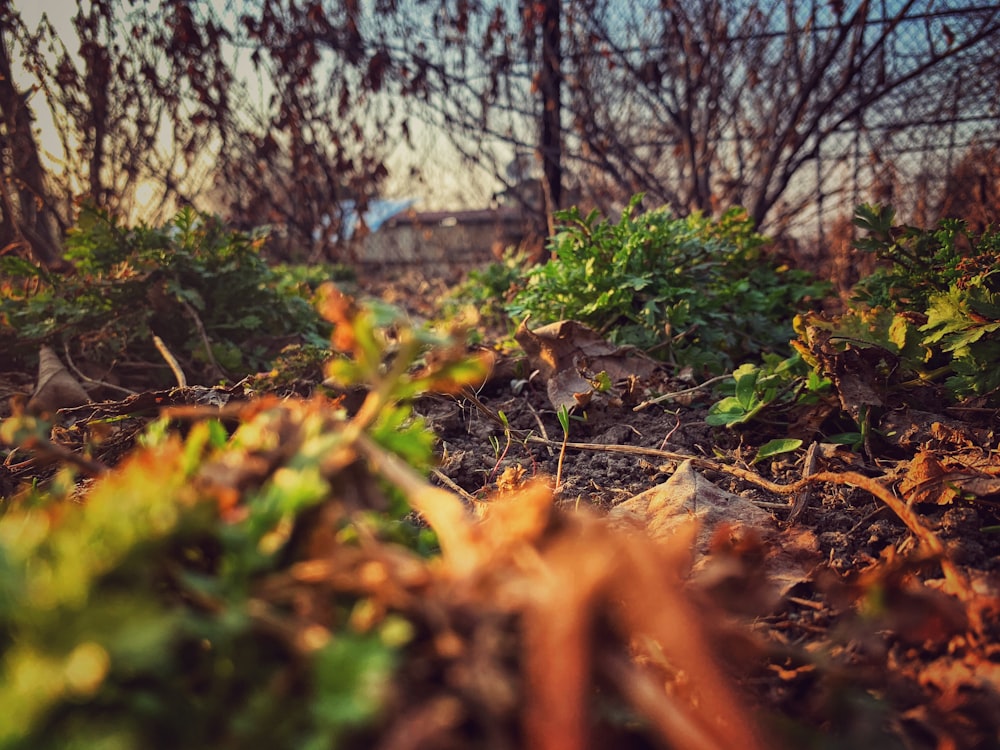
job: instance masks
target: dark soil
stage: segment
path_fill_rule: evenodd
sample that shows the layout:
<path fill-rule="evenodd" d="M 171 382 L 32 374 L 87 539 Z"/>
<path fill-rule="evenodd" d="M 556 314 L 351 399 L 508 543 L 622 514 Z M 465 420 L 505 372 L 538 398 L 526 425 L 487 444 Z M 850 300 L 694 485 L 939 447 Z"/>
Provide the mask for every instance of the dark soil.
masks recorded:
<path fill-rule="evenodd" d="M 642 381 L 628 399 L 598 398 L 576 413 L 565 437 L 543 381 L 515 348 L 498 357 L 493 377 L 472 397 L 435 396 L 422 398 L 415 406 L 439 439 L 439 464 L 433 481 L 463 495 L 475 508 L 535 477 L 558 478 L 557 500 L 567 511 L 585 507 L 606 515 L 639 494 L 667 482 L 688 457 L 703 478 L 771 514 L 766 529 L 717 534 L 705 557 L 730 561 L 729 573 L 710 584 L 692 583 L 692 590 L 726 613 L 718 644 L 721 660 L 758 710 L 758 719 L 788 746 L 824 748 L 1000 748 L 1000 624 L 996 575 L 1000 557 L 996 496 L 987 495 L 913 507 L 921 524 L 944 545 L 945 555 L 928 553 L 893 509 L 861 487 L 833 481 L 811 483 L 808 492 L 786 493 L 777 490 L 805 476 L 805 450 L 752 464 L 757 447 L 782 433 L 780 424 L 737 431 L 709 427 L 703 419 L 717 394 L 706 388 L 636 411 L 637 402 L 693 386 L 664 367 Z M 948 446 L 922 439 L 921 430 L 939 421 L 977 439 L 964 447 L 996 458 L 996 412 L 922 414 L 913 434 L 869 455 L 848 450 L 826 449 L 813 471 L 860 474 L 897 488 L 900 473 L 920 450 L 946 454 Z M 368 292 L 408 308 L 417 320 L 435 318 L 446 284 L 409 275 L 360 284 Z M 757 593 L 754 581 L 770 574 L 779 555 L 792 548 L 804 549 L 792 580 L 777 597 Z M 7 373 L 2 384 L 4 397 L 30 391 L 29 375 Z M 960 579 L 947 581 L 944 561 L 950 561 Z M 490 346 L 505 334 L 495 330 L 485 337 Z M 0 481 L 14 483 L 9 466 Z"/>
<path fill-rule="evenodd" d="M 919 519 L 941 541 L 969 589 L 960 595 L 985 616 L 981 632 L 969 636 L 966 619 L 940 591 L 945 586 L 939 561 L 921 551 L 913 534 L 889 507 L 868 492 L 845 484 L 815 484 L 807 499 L 768 491 L 758 483 L 708 468 L 701 473 L 716 486 L 754 502 L 771 514 L 775 526 L 765 558 L 786 543 L 808 536 L 812 555 L 798 582 L 776 603 L 760 606 L 746 622 L 755 634 L 757 653 L 736 675 L 763 715 L 785 737 L 796 736 L 808 747 L 1000 748 L 1000 623 L 996 598 L 1000 548 L 996 497 L 972 498 L 948 505 L 917 505 Z M 737 431 L 710 427 L 703 420 L 716 395 L 708 390 L 637 411 L 628 405 L 597 404 L 572 420 L 558 490 L 559 502 L 568 508 L 591 507 L 602 513 L 669 479 L 685 455 L 748 471 L 779 484 L 789 484 L 803 477 L 804 451 L 751 465 L 757 447 L 782 433 L 766 426 Z M 563 433 L 542 381 L 532 379 L 517 354 L 501 359 L 495 376 L 477 394 L 477 402 L 459 398 L 429 398 L 417 406 L 440 438 L 439 481 L 476 501 L 533 476 L 556 477 Z M 933 422 L 943 422 L 981 442 L 974 447 L 996 454 L 996 412 L 962 412 L 968 421 L 956 421 L 954 413 L 915 412 L 920 420 L 880 447 L 885 456 L 829 449 L 820 470 L 859 472 L 873 478 L 892 478 L 919 450 L 942 446 L 920 441 Z M 641 399 L 691 388 L 664 369 L 645 382 Z M 738 610 L 746 604 L 720 590 L 716 602 Z M 505 414 L 509 430 L 495 416 Z"/>

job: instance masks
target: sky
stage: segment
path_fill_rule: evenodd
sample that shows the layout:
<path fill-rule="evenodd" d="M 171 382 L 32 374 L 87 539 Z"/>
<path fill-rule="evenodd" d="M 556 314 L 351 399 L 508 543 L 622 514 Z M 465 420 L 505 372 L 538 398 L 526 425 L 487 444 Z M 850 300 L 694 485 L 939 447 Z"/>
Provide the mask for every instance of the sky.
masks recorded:
<path fill-rule="evenodd" d="M 410 124 L 412 147 L 407 145 L 400 134 L 399 145 L 387 159 L 390 175 L 384 186 L 384 197 L 392 199 L 415 199 L 417 210 L 441 210 L 463 208 L 479 208 L 487 206 L 493 193 L 499 189 L 499 182 L 479 168 L 463 164 L 457 151 L 447 138 L 414 119 Z M 76 8 L 75 0 L 32 0 L 28 2 L 16 2 L 15 7 L 31 31 L 36 29 L 44 13 L 70 51 L 74 49 L 76 36 L 72 21 Z M 61 160 L 62 148 L 49 112 L 40 97 L 34 108 L 43 157 L 56 172 Z M 252 95 L 263 101 L 267 96 L 266 81 L 262 81 L 248 61 L 237 68 Z M 157 191 L 152 182 L 139 187 L 134 218 L 143 218 L 143 205 L 155 202 Z M 410 175 L 412 166 L 419 169 L 423 179 L 415 183 Z M 227 0 L 211 0 L 219 12 L 225 12 Z M 30 85 L 30 78 L 26 77 L 18 81 L 21 86 Z"/>

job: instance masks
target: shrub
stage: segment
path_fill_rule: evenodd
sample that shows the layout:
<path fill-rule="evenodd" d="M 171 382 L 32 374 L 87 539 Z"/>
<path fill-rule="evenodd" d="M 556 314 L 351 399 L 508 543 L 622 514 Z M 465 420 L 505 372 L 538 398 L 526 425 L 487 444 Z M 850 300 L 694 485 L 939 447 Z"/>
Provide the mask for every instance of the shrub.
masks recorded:
<path fill-rule="evenodd" d="M 952 398 L 983 397 L 995 405 L 1000 399 L 1000 263 L 1000 231 L 990 227 L 981 232 L 972 232 L 964 221 L 946 218 L 930 230 L 894 223 L 895 213 L 891 207 L 863 205 L 857 209 L 855 223 L 867 231 L 857 246 L 874 254 L 884 264 L 874 275 L 857 286 L 855 306 L 894 311 L 895 317 L 881 317 L 893 326 L 871 331 L 870 343 L 891 350 L 883 341 L 898 339 L 903 329 L 918 345 L 900 349 L 902 368 L 919 373 L 926 382 L 929 374 L 942 381 Z"/>
<path fill-rule="evenodd" d="M 191 375 L 210 380 L 226 375 L 235 377 L 268 367 L 270 361 L 286 343 L 324 344 L 326 329 L 310 303 L 310 289 L 273 273 L 259 254 L 262 237 L 227 231 L 217 219 L 185 209 L 164 227 L 124 227 L 115 216 L 85 208 L 67 239 L 67 255 L 76 271 L 64 276 L 51 275 L 11 258 L 1 267 L 9 279 L 0 298 L 0 337 L 13 357 L 26 358 L 42 344 L 70 343 L 86 360 L 108 367 L 126 358 L 147 363 L 162 361 L 153 346 L 153 335 L 158 335 Z"/>
<path fill-rule="evenodd" d="M 870 308 L 921 311 L 925 308 L 931 295 L 947 291 L 950 286 L 968 273 L 961 266 L 966 255 L 980 255 L 979 249 L 974 249 L 977 240 L 970 236 L 965 223 L 956 219 L 944 219 L 932 231 L 895 223 L 894 208 L 864 204 L 856 208 L 853 224 L 866 233 L 854 243 L 857 248 L 873 255 L 879 265 L 875 272 L 856 284 L 853 291 L 853 300 Z"/>
<path fill-rule="evenodd" d="M 425 556 L 435 553 L 437 541 L 432 531 L 416 522 L 401 491 L 390 491 L 367 466 L 394 466 L 396 475 L 419 477 L 432 461 L 433 435 L 411 410 L 409 401 L 427 391 L 457 390 L 486 376 L 485 361 L 466 358 L 464 346 L 407 327 L 404 317 L 386 308 L 355 310 L 332 290 L 320 296 L 324 313 L 336 326 L 334 342 L 340 354 L 325 369 L 332 384 L 366 390 L 364 406 L 350 418 L 337 400 L 259 398 L 227 413 L 227 425 L 206 415 L 179 434 L 165 417 L 150 424 L 140 444 L 121 464 L 69 495 L 72 480 L 26 489 L 0 506 L 0 748 L 45 748 L 371 747 L 372 737 L 349 738 L 390 710 L 397 695 L 391 681 L 418 630 L 411 620 L 439 615 L 421 596 L 400 595 L 410 579 L 424 575 Z M 52 426 L 24 414 L 0 422 L 0 442 L 45 451 Z M 420 371 L 412 372 L 422 354 L 428 359 Z"/>
<path fill-rule="evenodd" d="M 635 345 L 674 363 L 717 374 L 765 351 L 787 352 L 792 333 L 791 313 L 811 297 L 824 293 L 827 287 L 806 273 L 777 266 L 764 254 L 765 238 L 756 233 L 744 210 L 732 209 L 715 222 L 699 213 L 679 219 L 663 209 L 637 215 L 641 194 L 633 198 L 616 224 L 599 218 L 596 211 L 584 217 L 576 207 L 556 214 L 561 227 L 549 244 L 556 258 L 530 271 L 526 286 L 506 308 L 515 319 L 529 315 L 540 324 L 571 317 L 608 334 L 617 343 Z"/>
<path fill-rule="evenodd" d="M 931 387 L 950 400 L 975 399 L 994 406 L 1000 403 L 1000 231 L 988 227 L 982 232 L 971 232 L 964 221 L 946 219 L 930 230 L 895 223 L 895 213 L 891 207 L 863 205 L 856 210 L 855 223 L 867 232 L 856 246 L 875 255 L 882 267 L 855 287 L 852 305 L 844 314 L 831 318 L 810 314 L 795 321 L 799 337 L 793 344 L 812 371 L 809 376 L 815 383 L 830 378 L 841 397 L 841 407 L 866 415 L 871 407 L 883 408 L 889 397 Z M 733 393 L 711 408 L 715 424 L 736 424 L 756 417 L 764 406 L 787 409 L 792 403 L 773 399 L 751 413 L 737 398 L 741 385 L 737 379 Z M 794 388 L 808 391 L 806 375 L 799 375 Z"/>

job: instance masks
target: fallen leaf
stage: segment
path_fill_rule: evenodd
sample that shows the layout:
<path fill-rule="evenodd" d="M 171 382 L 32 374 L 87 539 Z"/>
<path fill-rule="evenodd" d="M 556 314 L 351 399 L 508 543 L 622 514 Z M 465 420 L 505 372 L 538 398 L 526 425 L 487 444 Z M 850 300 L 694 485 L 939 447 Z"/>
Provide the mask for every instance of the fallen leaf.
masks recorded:
<path fill-rule="evenodd" d="M 953 486 L 949 486 L 944 480 L 947 473 L 940 461 L 935 455 L 928 451 L 920 451 L 910 462 L 905 476 L 899 486 L 900 493 L 907 499 L 908 503 L 929 503 L 944 505 L 952 503 L 960 495 Z"/>
<path fill-rule="evenodd" d="M 39 365 L 37 386 L 26 408 L 33 414 L 53 413 L 60 409 L 79 406 L 90 401 L 89 396 L 77 380 L 69 373 L 53 350 L 47 346 L 42 346 L 39 355 Z"/>
<path fill-rule="evenodd" d="M 733 526 L 738 524 L 774 528 L 774 522 L 770 514 L 740 496 L 722 490 L 695 471 L 689 459 L 681 464 L 668 481 L 651 488 L 616 506 L 609 513 L 609 519 L 621 521 L 628 520 L 637 521 L 644 526 L 651 537 L 658 540 L 668 539 L 695 519 L 700 523 L 695 546 L 700 551 L 706 551 L 717 526 L 723 523 Z"/>
<path fill-rule="evenodd" d="M 574 368 L 570 368 L 555 373 L 549 380 L 546 387 L 549 400 L 557 412 L 564 406 L 568 412 L 577 407 L 585 407 L 590 401 L 595 389 L 591 383 Z"/>
<path fill-rule="evenodd" d="M 721 489 L 695 471 L 691 461 L 684 461 L 668 481 L 641 493 L 613 508 L 608 515 L 613 522 L 643 526 L 655 541 L 687 542 L 692 522 L 698 524 L 693 547 L 697 586 L 711 590 L 733 611 L 761 613 L 770 610 L 794 587 L 809 578 L 818 560 L 816 555 L 817 541 L 812 532 L 794 529 L 779 530 L 771 515 L 744 498 Z"/>
<path fill-rule="evenodd" d="M 594 394 L 600 392 L 591 380 L 601 373 L 605 373 L 604 380 L 614 383 L 626 382 L 634 390 L 636 378 L 647 378 L 655 372 L 660 365 L 633 347 L 617 346 L 604 339 L 595 331 L 577 321 L 565 320 L 531 330 L 522 322 L 514 337 L 527 354 L 531 366 L 547 384 L 550 400 L 555 408 L 581 406 Z"/>

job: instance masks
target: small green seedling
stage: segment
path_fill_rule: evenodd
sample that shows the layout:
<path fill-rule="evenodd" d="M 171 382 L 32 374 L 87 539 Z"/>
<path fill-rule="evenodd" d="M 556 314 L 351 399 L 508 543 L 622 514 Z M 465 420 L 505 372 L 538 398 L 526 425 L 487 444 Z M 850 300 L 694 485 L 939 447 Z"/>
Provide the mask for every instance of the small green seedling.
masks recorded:
<path fill-rule="evenodd" d="M 831 386 L 831 381 L 810 369 L 799 353 L 785 359 L 773 354 L 765 354 L 760 365 L 747 363 L 733 371 L 733 395 L 725 397 L 710 408 L 706 421 L 709 425 L 731 427 L 746 423 L 756 418 L 765 407 L 789 407 L 816 403 Z"/>
<path fill-rule="evenodd" d="M 706 419 L 707 423 L 714 426 L 725 426 L 730 427 L 750 421 L 766 406 L 772 401 L 777 393 L 776 389 L 767 387 L 761 377 L 761 370 L 755 365 L 747 363 L 734 371 L 735 395 L 724 398 L 712 406 Z"/>
<path fill-rule="evenodd" d="M 566 449 L 569 436 L 569 424 L 570 420 L 569 411 L 565 405 L 561 405 L 557 412 L 557 417 L 563 432 L 563 440 L 560 451 L 557 468 L 557 472 L 555 485 L 557 493 L 561 487 L 561 477 Z"/>
<path fill-rule="evenodd" d="M 802 439 L 785 438 L 783 439 L 776 439 L 769 441 L 760 447 L 752 463 L 755 464 L 766 459 L 785 453 L 792 452 L 799 449 L 803 443 Z"/>

